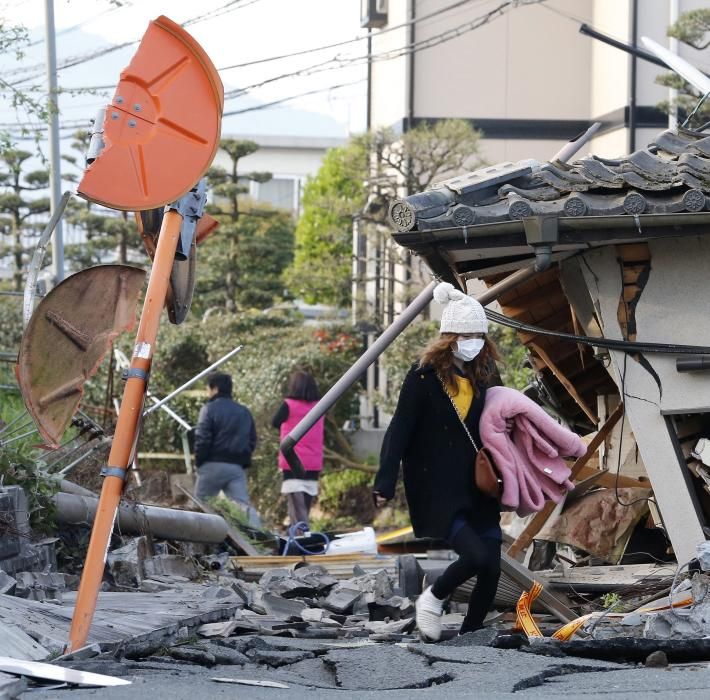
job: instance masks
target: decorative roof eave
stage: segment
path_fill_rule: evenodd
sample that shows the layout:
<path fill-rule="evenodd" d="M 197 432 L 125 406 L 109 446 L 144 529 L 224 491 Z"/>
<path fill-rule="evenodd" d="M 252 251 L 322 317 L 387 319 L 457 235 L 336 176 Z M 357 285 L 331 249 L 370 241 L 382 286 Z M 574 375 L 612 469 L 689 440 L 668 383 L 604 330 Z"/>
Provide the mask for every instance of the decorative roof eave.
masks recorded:
<path fill-rule="evenodd" d="M 534 262 L 541 245 L 548 245 L 553 259 L 594 247 L 634 242 L 647 242 L 653 239 L 705 235 L 710 235 L 710 210 L 696 213 L 682 213 L 571 217 L 537 216 L 485 224 L 422 230 L 399 231 L 392 234 L 397 243 L 424 257 L 434 273 L 454 283 L 457 277 L 471 277 L 514 270 Z M 541 242 L 535 238 L 534 227 L 541 219 L 554 219 L 553 227 L 556 231 L 556 240 Z"/>

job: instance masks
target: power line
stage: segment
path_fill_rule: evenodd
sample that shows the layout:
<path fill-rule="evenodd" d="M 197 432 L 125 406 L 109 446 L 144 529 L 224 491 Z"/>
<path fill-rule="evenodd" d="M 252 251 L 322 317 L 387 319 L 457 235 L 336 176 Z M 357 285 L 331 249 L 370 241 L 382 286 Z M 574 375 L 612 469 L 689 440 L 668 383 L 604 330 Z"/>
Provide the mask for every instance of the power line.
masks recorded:
<path fill-rule="evenodd" d="M 491 10 L 467 22 L 428 38 L 394 49 L 377 54 L 365 54 L 357 57 L 343 58 L 335 57 L 308 67 L 268 78 L 259 82 L 240 88 L 225 93 L 225 99 L 230 99 L 241 96 L 251 90 L 288 78 L 309 76 L 318 73 L 363 64 L 368 61 L 377 62 L 385 60 L 389 60 L 437 46 L 457 38 L 467 33 L 475 30 L 504 14 L 511 6 L 538 4 L 545 0 L 507 0 Z"/>
<path fill-rule="evenodd" d="M 73 57 L 68 59 L 57 67 L 57 71 L 73 67 L 96 59 L 113 52 L 140 42 L 141 38 L 105 47 L 83 55 Z M 198 23 L 216 17 L 224 15 L 251 5 L 260 0 L 233 0 L 228 3 L 203 14 L 185 20 L 180 26 L 186 26 Z M 9 74 L 15 74 L 43 68 L 44 64 L 32 64 L 34 65 L 7 72 Z M 42 72 L 38 74 L 26 77 L 12 83 L 14 86 L 42 76 Z"/>
<path fill-rule="evenodd" d="M 344 60 L 333 59 L 296 71 L 276 76 L 256 84 L 225 94 L 225 99 L 232 99 L 243 95 L 249 90 L 254 89 L 268 83 L 299 75 L 311 75 L 315 73 L 356 65 L 369 59 L 373 61 L 389 60 L 440 45 L 477 29 L 503 14 L 512 7 L 539 3 L 545 0 L 507 0 L 491 10 L 466 23 L 418 42 L 414 42 L 398 48 L 378 54 L 369 54 Z M 241 110 L 235 110 L 224 113 L 225 117 L 269 108 L 302 97 L 330 91 L 362 82 L 361 80 L 320 88 Z M 63 128 L 79 128 L 89 125 L 86 121 L 74 127 Z M 464 4 L 460 1 L 448 8 L 453 9 Z M 335 60 L 339 65 L 330 66 Z"/>
<path fill-rule="evenodd" d="M 223 112 L 223 117 L 231 116 L 269 108 L 299 98 L 343 88 L 358 84 L 365 82 L 365 77 L 358 80 L 308 91 L 295 95 L 283 98 L 267 103 L 260 104 L 255 106 L 227 112 Z"/>
<path fill-rule="evenodd" d="M 62 36 L 72 32 L 108 14 L 133 6 L 133 2 L 129 2 L 127 1 L 120 5 L 114 5 L 106 9 L 102 12 L 67 28 L 63 29 L 56 33 L 56 36 Z M 45 38 L 41 38 L 27 44 L 28 48 L 45 43 Z"/>
<path fill-rule="evenodd" d="M 222 67 L 217 70 L 223 71 L 251 66 L 284 59 L 296 57 L 329 49 L 337 48 L 368 39 L 366 35 L 350 39 L 309 49 L 300 50 L 295 52 L 249 61 Z M 473 0 L 458 0 L 458 1 L 435 12 L 412 19 L 400 24 L 380 30 L 375 36 L 381 36 L 387 33 L 417 24 L 433 17 L 437 17 L 444 13 L 475 1 Z M 475 0 L 478 4 L 482 0 Z"/>

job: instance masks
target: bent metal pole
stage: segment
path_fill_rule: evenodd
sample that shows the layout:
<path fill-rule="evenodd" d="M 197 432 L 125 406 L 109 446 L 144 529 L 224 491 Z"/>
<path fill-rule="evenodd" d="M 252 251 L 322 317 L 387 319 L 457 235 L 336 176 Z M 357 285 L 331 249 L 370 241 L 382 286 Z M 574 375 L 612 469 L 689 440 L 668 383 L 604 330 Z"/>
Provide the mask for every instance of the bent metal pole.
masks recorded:
<path fill-rule="evenodd" d="M 132 356 L 107 466 L 101 472 L 104 479 L 73 615 L 67 652 L 76 650 L 85 644 L 92 621 L 104 570 L 109 543 L 139 427 L 147 385 L 147 378 L 150 368 L 161 315 L 164 305 L 183 218 L 177 210 L 169 209 L 164 215 Z"/>
<path fill-rule="evenodd" d="M 331 388 L 281 442 L 280 449 L 292 470 L 298 475 L 304 475 L 304 468 L 295 450 L 295 446 L 308 431 L 336 402 L 432 300 L 436 281 L 432 281 L 404 310 L 382 334 Z M 483 305 L 494 300 L 504 292 L 514 287 L 538 273 L 532 265 L 519 270 L 493 285 L 476 298 Z"/>

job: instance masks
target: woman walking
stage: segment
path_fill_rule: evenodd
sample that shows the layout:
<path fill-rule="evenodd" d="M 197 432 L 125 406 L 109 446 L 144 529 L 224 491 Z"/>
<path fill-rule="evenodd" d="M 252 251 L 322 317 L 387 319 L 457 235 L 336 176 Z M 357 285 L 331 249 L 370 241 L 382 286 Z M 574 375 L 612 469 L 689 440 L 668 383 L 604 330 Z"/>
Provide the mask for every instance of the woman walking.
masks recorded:
<path fill-rule="evenodd" d="M 324 416 L 317 422 L 296 445 L 296 453 L 304 466 L 305 476 L 298 479 L 291 470 L 284 456 L 279 451 L 279 464 L 283 477 L 281 493 L 287 495 L 290 527 L 302 522 L 308 525 L 310 508 L 318 493 L 318 478 L 323 466 Z M 320 397 L 317 385 L 313 376 L 307 372 L 298 370 L 290 376 L 285 399 L 272 419 L 273 428 L 280 429 L 280 439 L 283 440 L 317 402 Z"/>
<path fill-rule="evenodd" d="M 499 357 L 494 344 L 487 336 L 488 324 L 482 304 L 447 283 L 441 283 L 434 290 L 435 301 L 446 305 L 442 316 L 439 336 L 432 341 L 405 377 L 395 413 L 384 438 L 373 495 L 377 507 L 394 497 L 400 462 L 403 467 L 404 486 L 415 536 L 447 540 L 460 557 L 419 598 L 416 605 L 416 621 L 423 638 L 435 641 L 440 638 L 443 605 L 457 587 L 473 576 L 478 576 L 460 634 L 481 628 L 494 597 L 500 573 L 501 532 L 499 502 L 476 489 L 474 479 L 475 444 L 480 447 L 479 423 L 484 405 L 486 390 Z"/>

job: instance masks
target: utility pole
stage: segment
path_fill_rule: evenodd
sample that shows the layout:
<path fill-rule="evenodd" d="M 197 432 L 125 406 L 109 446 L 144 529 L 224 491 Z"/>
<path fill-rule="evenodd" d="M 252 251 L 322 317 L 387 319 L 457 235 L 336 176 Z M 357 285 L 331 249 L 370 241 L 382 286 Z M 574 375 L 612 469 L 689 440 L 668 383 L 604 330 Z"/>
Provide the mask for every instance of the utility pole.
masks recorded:
<path fill-rule="evenodd" d="M 55 212 L 61 199 L 61 178 L 59 132 L 58 105 L 54 8 L 53 0 L 45 0 L 45 16 L 48 90 L 47 103 L 49 115 L 50 173 L 50 189 L 51 215 Z M 64 280 L 64 251 L 62 222 L 60 217 L 54 231 L 54 238 L 52 246 L 52 254 L 54 285 Z"/>

